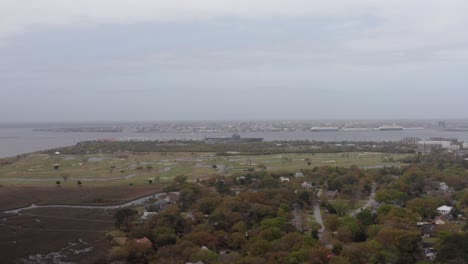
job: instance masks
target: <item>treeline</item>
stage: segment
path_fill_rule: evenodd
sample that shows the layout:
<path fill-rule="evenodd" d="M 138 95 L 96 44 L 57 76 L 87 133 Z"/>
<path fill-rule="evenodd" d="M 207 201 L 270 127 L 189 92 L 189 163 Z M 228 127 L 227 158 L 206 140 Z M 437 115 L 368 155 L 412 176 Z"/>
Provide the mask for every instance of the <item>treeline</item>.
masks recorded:
<path fill-rule="evenodd" d="M 375 152 L 400 153 L 414 153 L 414 149 L 408 146 L 399 143 L 391 142 L 361 142 L 357 143 L 345 142 L 326 142 L 304 141 L 281 141 L 250 143 L 232 143 L 210 144 L 201 141 L 185 140 L 159 141 L 87 141 L 78 143 L 74 146 L 54 149 L 43 152 L 50 154 L 58 151 L 64 154 L 78 155 L 100 153 L 133 152 L 213 152 L 219 155 L 229 155 L 235 152 L 252 155 L 288 153 L 325 153 L 348 152 L 370 151 Z"/>

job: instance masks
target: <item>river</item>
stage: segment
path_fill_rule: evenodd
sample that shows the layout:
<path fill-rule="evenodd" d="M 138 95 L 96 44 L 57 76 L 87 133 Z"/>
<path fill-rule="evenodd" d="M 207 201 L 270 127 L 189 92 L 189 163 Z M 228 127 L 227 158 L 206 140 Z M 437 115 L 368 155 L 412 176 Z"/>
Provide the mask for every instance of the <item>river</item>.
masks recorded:
<path fill-rule="evenodd" d="M 127 133 L 115 133 L 105 132 L 101 133 L 89 132 L 64 133 L 60 132 L 32 131 L 39 125 L 30 125 L 14 126 L 0 125 L 0 158 L 7 157 L 30 152 L 60 147 L 73 145 L 81 141 L 90 140 L 95 140 L 101 138 L 115 138 L 119 139 L 130 138 L 135 138 L 153 140 L 186 139 L 194 139 L 198 140 L 208 137 L 229 137 L 233 133 L 212 133 L 208 132 L 200 133 Z M 344 131 L 316 132 L 306 131 L 284 132 L 270 132 L 238 133 L 243 137 L 262 137 L 265 141 L 282 140 L 304 140 L 327 141 L 398 141 L 407 137 L 418 137 L 423 139 L 427 139 L 431 137 L 440 137 L 457 138 L 461 141 L 468 141 L 468 131 L 444 131 L 432 129 L 416 130 L 384 131 L 369 130 L 367 131 Z"/>

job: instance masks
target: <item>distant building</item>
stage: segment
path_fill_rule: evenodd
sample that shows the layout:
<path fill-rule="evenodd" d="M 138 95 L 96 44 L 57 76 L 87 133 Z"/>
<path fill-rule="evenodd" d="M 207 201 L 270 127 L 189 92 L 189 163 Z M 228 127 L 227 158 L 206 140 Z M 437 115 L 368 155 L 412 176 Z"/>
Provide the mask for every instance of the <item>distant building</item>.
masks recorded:
<path fill-rule="evenodd" d="M 339 131 L 339 128 L 337 127 L 313 127 L 312 126 L 311 131 L 316 132 L 326 132 L 335 131 Z"/>
<path fill-rule="evenodd" d="M 262 142 L 263 140 L 263 138 L 243 138 L 239 135 L 238 134 L 234 134 L 230 137 L 225 137 L 209 138 L 205 138 L 205 142 L 209 144 L 229 143 L 245 143 Z"/>
<path fill-rule="evenodd" d="M 291 180 L 287 177 L 280 177 L 280 181 L 283 182 L 288 182 Z"/>
<path fill-rule="evenodd" d="M 442 215 L 445 215 L 450 214 L 450 213 L 453 208 L 453 207 L 448 206 L 444 205 L 438 208 L 437 209 L 438 213 Z"/>
<path fill-rule="evenodd" d="M 421 139 L 416 137 L 408 137 L 403 139 L 400 141 L 404 144 L 409 145 L 417 145 L 420 140 L 421 142 Z"/>
<path fill-rule="evenodd" d="M 312 188 L 312 185 L 309 183 L 304 181 L 301 185 L 303 188 L 308 189 Z"/>
<path fill-rule="evenodd" d="M 436 226 L 436 225 L 432 223 L 426 223 L 421 226 L 421 231 L 422 237 L 429 238 L 434 236 L 434 230 Z"/>
<path fill-rule="evenodd" d="M 295 175 L 296 178 L 300 177 L 304 177 L 304 174 L 301 172 L 296 172 Z"/>
<path fill-rule="evenodd" d="M 460 147 L 457 145 L 452 145 L 452 141 L 435 141 L 429 140 L 431 141 L 419 141 L 417 145 L 417 153 L 420 154 L 428 154 L 436 150 L 441 150 L 458 151 Z"/>
<path fill-rule="evenodd" d="M 404 128 L 400 126 L 395 125 L 392 125 L 388 126 L 380 126 L 378 129 L 378 130 L 383 131 L 394 131 L 403 130 Z"/>
<path fill-rule="evenodd" d="M 463 145 L 462 145 L 464 149 L 468 149 L 468 142 L 463 142 Z"/>

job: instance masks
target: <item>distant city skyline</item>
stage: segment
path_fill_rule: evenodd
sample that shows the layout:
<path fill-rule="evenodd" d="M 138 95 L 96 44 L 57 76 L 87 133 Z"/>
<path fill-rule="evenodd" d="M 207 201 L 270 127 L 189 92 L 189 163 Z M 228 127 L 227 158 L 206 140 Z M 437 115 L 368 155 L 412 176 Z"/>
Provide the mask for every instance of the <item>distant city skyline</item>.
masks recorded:
<path fill-rule="evenodd" d="M 459 0 L 437 1 L 402 0 L 388 1 L 357 0 L 353 1 L 326 0 L 310 1 L 245 0 L 157 1 L 92 0 L 70 1 L 39 0 L 32 2 L 5 0 L 0 2 L 0 98 L 0 122 L 88 122 L 224 120 L 315 120 L 372 119 L 468 119 L 468 76 L 468 33 L 464 33 L 468 25 L 468 2 Z"/>

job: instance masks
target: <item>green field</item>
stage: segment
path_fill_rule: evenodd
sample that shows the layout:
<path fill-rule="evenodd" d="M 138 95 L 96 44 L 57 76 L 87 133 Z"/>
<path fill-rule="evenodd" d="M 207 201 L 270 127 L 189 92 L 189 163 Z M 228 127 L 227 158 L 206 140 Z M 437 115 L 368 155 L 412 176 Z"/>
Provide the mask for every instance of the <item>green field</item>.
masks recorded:
<path fill-rule="evenodd" d="M 109 185 L 148 184 L 148 179 L 152 178 L 161 182 L 166 182 L 178 175 L 185 175 L 192 179 L 197 179 L 215 175 L 227 175 L 240 173 L 250 168 L 258 170 L 265 169 L 269 171 L 285 170 L 290 171 L 297 171 L 318 166 L 339 166 L 348 167 L 354 165 L 364 168 L 376 168 L 386 166 L 401 166 L 398 160 L 408 155 L 397 154 L 362 152 L 346 153 L 294 154 L 216 156 L 212 153 L 157 153 L 135 154 L 98 154 L 77 156 L 65 155 L 31 154 L 14 162 L 13 164 L 0 167 L 0 184 L 5 185 L 13 184 L 18 185 L 50 185 L 60 180 L 62 185 L 76 185 L 79 179 L 83 184 L 96 186 Z M 53 167 L 58 164 L 58 168 Z"/>

